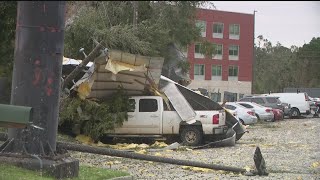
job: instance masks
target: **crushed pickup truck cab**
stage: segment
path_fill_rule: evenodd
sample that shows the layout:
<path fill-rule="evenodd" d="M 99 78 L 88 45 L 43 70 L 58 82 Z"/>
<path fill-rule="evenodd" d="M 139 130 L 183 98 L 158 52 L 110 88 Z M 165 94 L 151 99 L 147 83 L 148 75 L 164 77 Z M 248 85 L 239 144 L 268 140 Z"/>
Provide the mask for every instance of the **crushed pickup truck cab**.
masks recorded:
<path fill-rule="evenodd" d="M 86 98 L 93 98 L 102 99 L 112 95 L 118 86 L 122 85 L 124 89 L 131 98 L 132 103 L 136 104 L 134 112 L 128 112 L 128 120 L 120 127 L 112 131 L 106 132 L 106 136 L 137 137 L 152 137 L 179 136 L 184 143 L 188 145 L 199 145 L 205 137 L 211 137 L 226 138 L 227 130 L 231 128 L 236 132 L 237 141 L 246 132 L 237 119 L 223 109 L 219 104 L 200 94 L 198 94 L 188 88 L 177 83 L 161 75 L 162 64 L 164 59 L 159 57 L 149 57 L 134 55 L 117 51 L 110 51 L 108 57 L 102 61 L 95 61 L 83 77 L 78 81 L 74 85 L 71 89 L 78 91 L 79 97 Z M 144 96 L 147 90 L 155 96 Z"/>
<path fill-rule="evenodd" d="M 130 99 L 131 103 L 135 104 L 135 108 L 133 112 L 128 112 L 128 121 L 125 121 L 121 127 L 107 133 L 110 136 L 141 136 L 148 137 L 171 136 L 169 135 L 179 136 L 186 145 L 196 145 L 200 144 L 205 136 L 207 137 L 226 134 L 228 128 L 225 121 L 226 115 L 225 110 L 209 111 L 195 111 L 195 121 L 193 124 L 189 124 L 185 121 L 183 121 L 175 110 L 168 110 L 161 96 L 135 96 Z"/>

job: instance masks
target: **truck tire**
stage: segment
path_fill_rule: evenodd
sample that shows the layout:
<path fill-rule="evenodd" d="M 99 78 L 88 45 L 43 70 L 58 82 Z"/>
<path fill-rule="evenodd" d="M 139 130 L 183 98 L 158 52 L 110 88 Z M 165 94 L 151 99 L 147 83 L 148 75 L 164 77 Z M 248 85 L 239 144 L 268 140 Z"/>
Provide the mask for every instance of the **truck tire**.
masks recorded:
<path fill-rule="evenodd" d="M 100 142 L 105 143 L 103 144 L 108 144 L 112 143 L 112 142 L 114 138 L 106 135 L 106 134 L 103 135 L 99 137 Z"/>
<path fill-rule="evenodd" d="M 195 126 L 187 126 L 183 128 L 180 134 L 181 142 L 182 140 L 183 144 L 190 146 L 195 146 L 201 144 L 203 137 L 202 132 Z"/>
<path fill-rule="evenodd" d="M 300 113 L 298 109 L 296 108 L 292 108 L 289 115 L 290 118 L 297 117 L 301 116 L 300 115 Z"/>

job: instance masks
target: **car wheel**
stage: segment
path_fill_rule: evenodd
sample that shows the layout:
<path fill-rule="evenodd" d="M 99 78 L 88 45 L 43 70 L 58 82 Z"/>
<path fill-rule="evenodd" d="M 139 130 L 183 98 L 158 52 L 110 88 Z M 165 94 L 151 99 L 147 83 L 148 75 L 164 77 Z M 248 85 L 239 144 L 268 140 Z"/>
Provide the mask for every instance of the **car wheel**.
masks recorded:
<path fill-rule="evenodd" d="M 290 118 L 295 117 L 299 117 L 300 115 L 300 113 L 298 109 L 296 108 L 292 108 L 290 112 Z"/>
<path fill-rule="evenodd" d="M 201 131 L 197 127 L 193 126 L 189 126 L 191 127 L 184 127 L 182 131 L 181 132 L 180 137 L 183 144 L 191 146 L 195 146 L 201 143 L 202 141 L 203 136 Z"/>

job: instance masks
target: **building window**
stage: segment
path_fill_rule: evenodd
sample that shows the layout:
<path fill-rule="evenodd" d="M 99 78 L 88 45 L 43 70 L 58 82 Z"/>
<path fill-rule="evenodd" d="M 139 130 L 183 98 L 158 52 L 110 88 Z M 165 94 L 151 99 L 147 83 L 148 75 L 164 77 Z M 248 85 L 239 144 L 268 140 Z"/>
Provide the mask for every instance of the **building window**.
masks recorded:
<path fill-rule="evenodd" d="M 214 49 L 214 53 L 212 57 L 214 58 L 212 59 L 217 59 L 221 60 L 222 59 L 223 49 L 223 45 L 221 44 L 213 44 Z"/>
<path fill-rule="evenodd" d="M 237 81 L 238 79 L 238 73 L 239 69 L 238 71 L 238 66 L 236 66 L 232 65 L 234 66 L 229 66 L 229 75 L 228 80 L 233 81 Z"/>
<path fill-rule="evenodd" d="M 229 60 L 238 60 L 239 58 L 239 46 L 237 45 L 230 45 L 229 48 Z"/>
<path fill-rule="evenodd" d="M 229 66 L 229 76 L 238 76 L 238 66 Z"/>
<path fill-rule="evenodd" d="M 212 65 L 212 76 L 221 76 L 221 69 L 222 69 L 221 65 Z"/>
<path fill-rule="evenodd" d="M 211 100 L 215 101 L 216 102 L 221 102 L 221 93 L 219 92 L 217 93 L 211 93 Z"/>
<path fill-rule="evenodd" d="M 229 91 L 224 91 L 224 101 L 231 102 L 236 102 L 237 100 L 237 93 L 227 92 Z"/>
<path fill-rule="evenodd" d="M 205 73 L 205 69 L 203 68 L 206 67 L 202 64 L 195 64 L 194 67 L 194 79 L 197 80 L 204 80 Z"/>
<path fill-rule="evenodd" d="M 221 80 L 222 68 L 222 66 L 220 65 L 212 65 L 211 68 L 211 80 Z"/>
<path fill-rule="evenodd" d="M 216 22 L 218 23 L 214 23 L 213 26 L 213 37 L 216 38 L 223 38 L 223 34 L 224 24 L 222 23 Z"/>
<path fill-rule="evenodd" d="M 222 70 L 222 66 L 220 65 L 212 65 L 212 69 L 211 72 L 212 70 L 212 75 L 211 80 L 221 80 Z"/>
<path fill-rule="evenodd" d="M 230 24 L 229 27 L 229 39 L 237 39 L 238 41 L 240 34 L 240 25 L 238 24 Z"/>
<path fill-rule="evenodd" d="M 197 58 L 204 58 L 204 54 L 202 54 L 203 52 L 203 45 L 199 43 L 198 43 L 196 44 L 195 45 L 195 53 L 194 57 Z"/>
<path fill-rule="evenodd" d="M 205 21 L 201 21 L 197 20 L 196 23 L 196 27 L 200 28 L 201 35 L 202 37 L 206 37 L 206 22 Z"/>

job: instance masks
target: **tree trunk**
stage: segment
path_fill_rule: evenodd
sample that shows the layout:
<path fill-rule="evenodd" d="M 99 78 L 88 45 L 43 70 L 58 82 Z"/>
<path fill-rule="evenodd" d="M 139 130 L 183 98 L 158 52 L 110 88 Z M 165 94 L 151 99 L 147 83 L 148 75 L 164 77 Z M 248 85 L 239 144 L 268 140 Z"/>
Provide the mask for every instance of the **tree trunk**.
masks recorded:
<path fill-rule="evenodd" d="M 103 46 L 100 42 L 90 53 L 80 64 L 80 65 L 75 68 L 66 78 L 63 84 L 63 89 L 67 88 L 67 87 L 72 81 L 86 66 L 90 61 L 92 61 L 98 56 L 99 52 L 103 47 Z"/>

